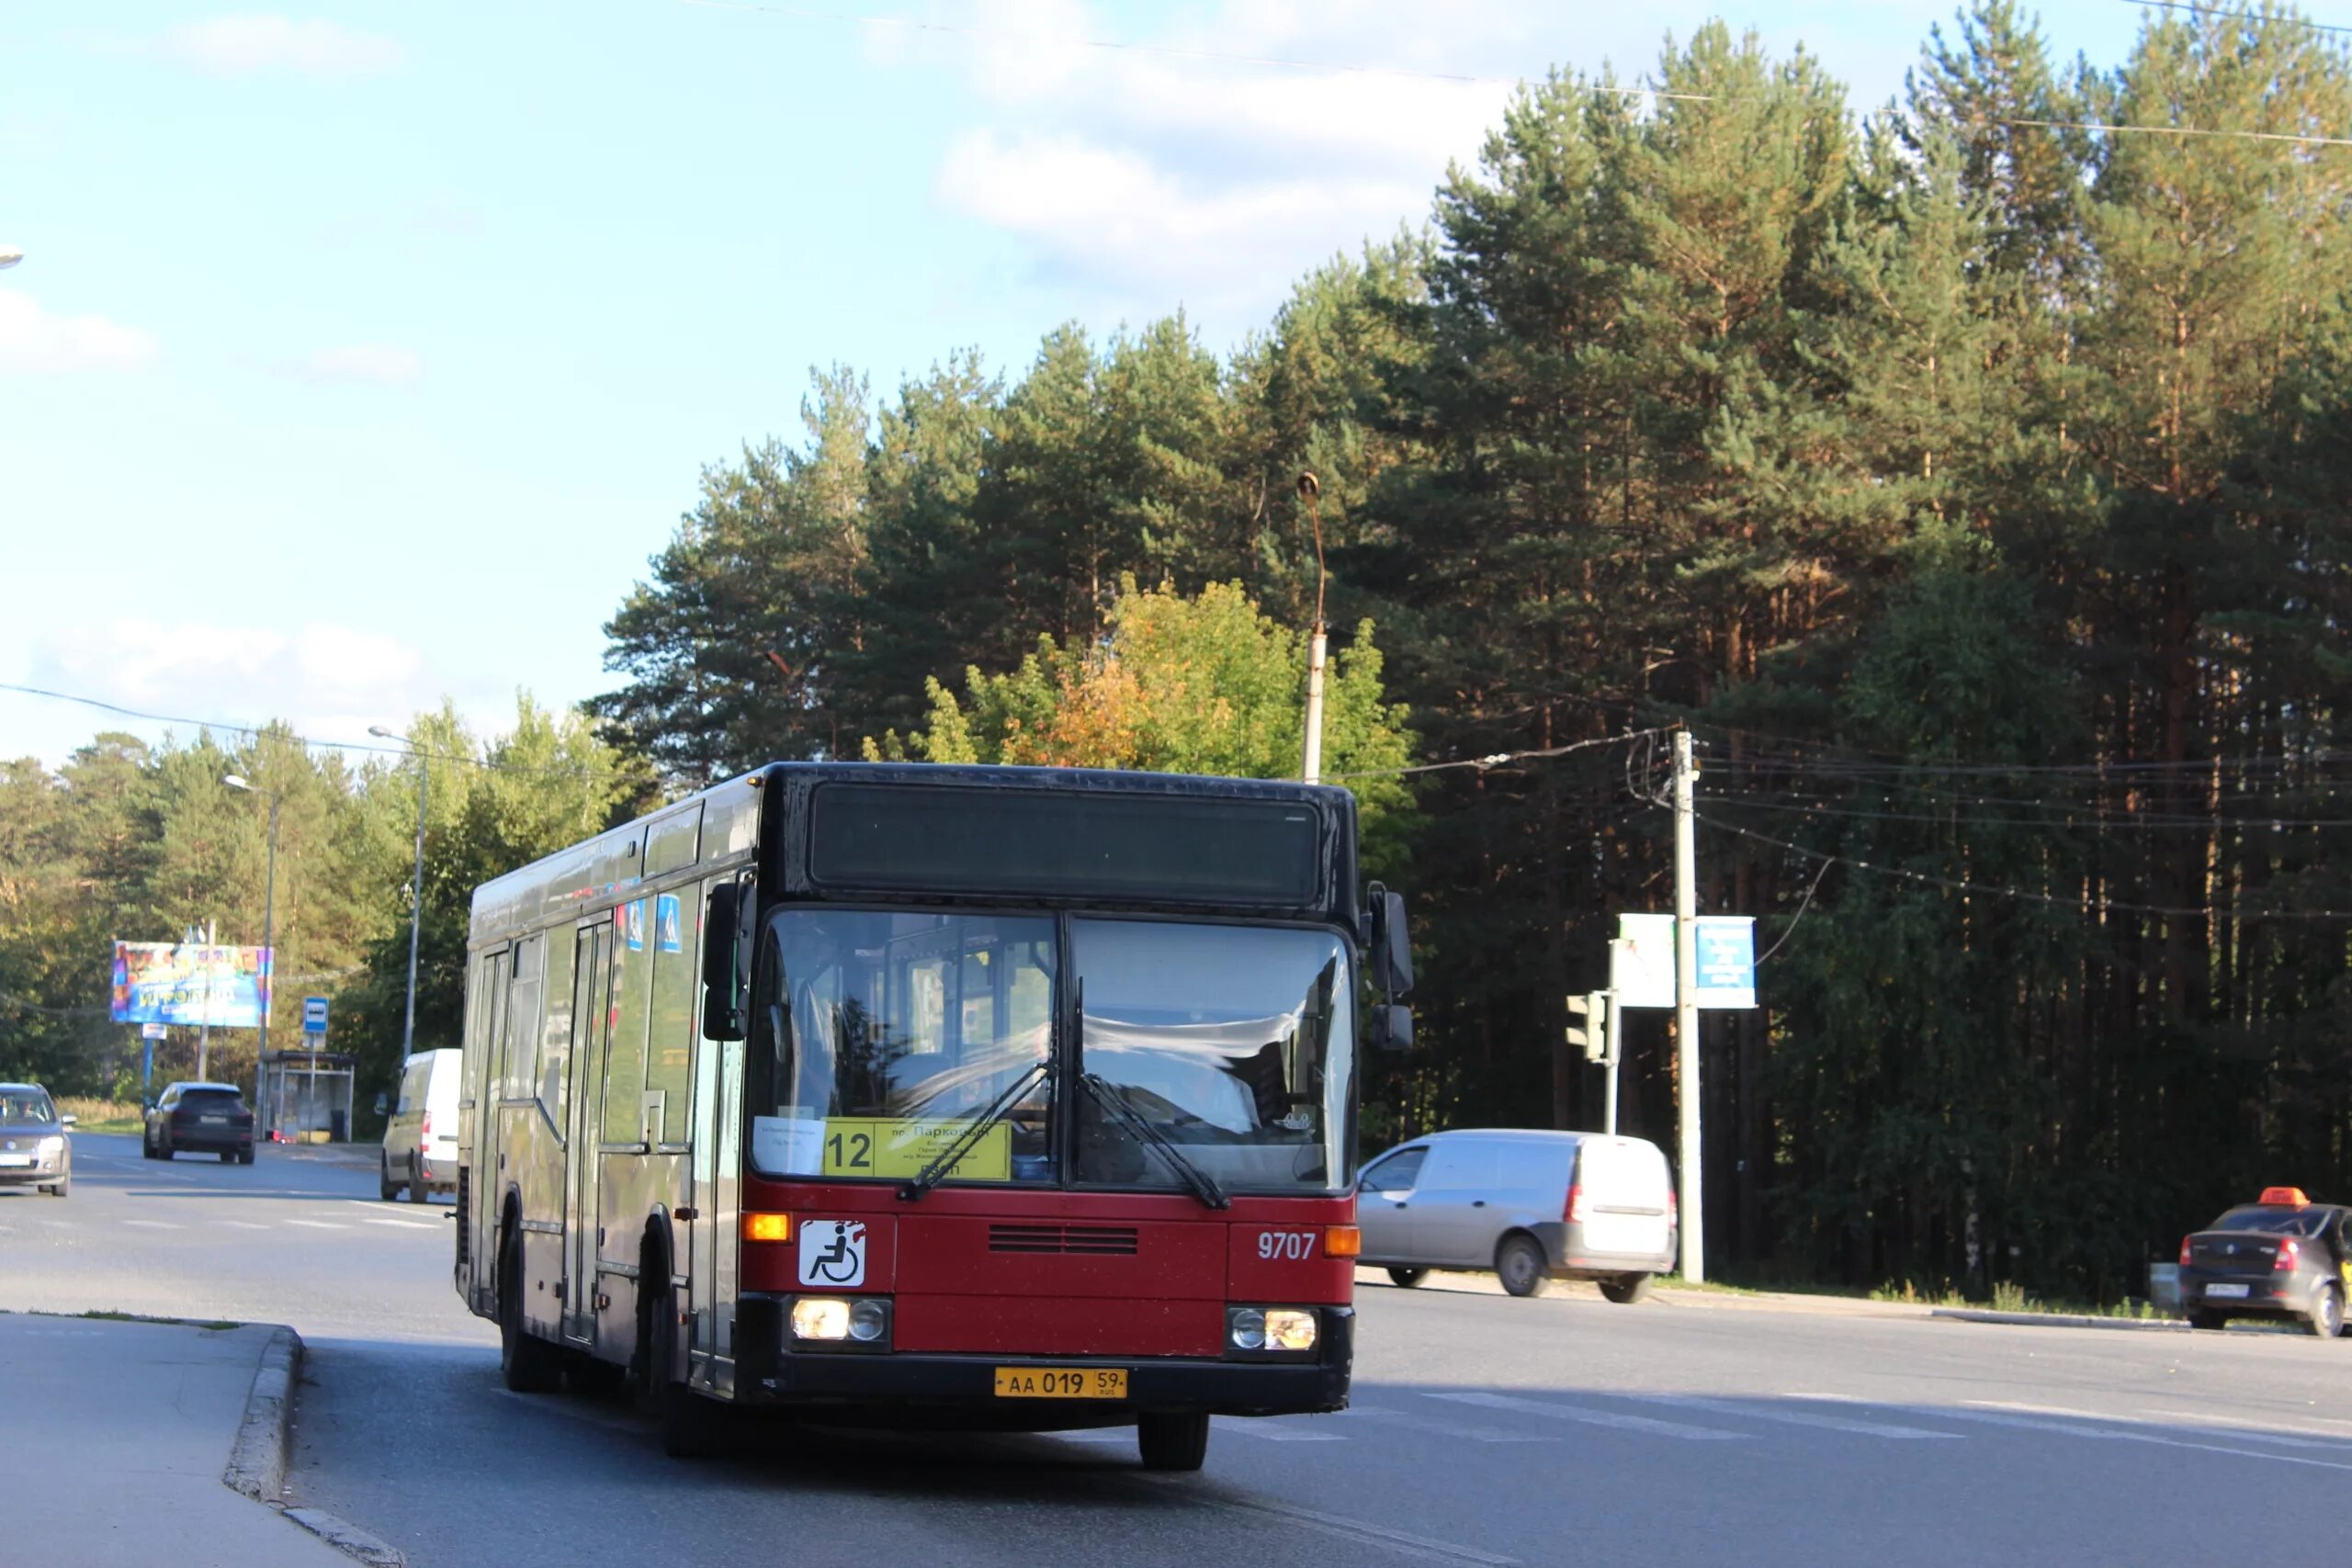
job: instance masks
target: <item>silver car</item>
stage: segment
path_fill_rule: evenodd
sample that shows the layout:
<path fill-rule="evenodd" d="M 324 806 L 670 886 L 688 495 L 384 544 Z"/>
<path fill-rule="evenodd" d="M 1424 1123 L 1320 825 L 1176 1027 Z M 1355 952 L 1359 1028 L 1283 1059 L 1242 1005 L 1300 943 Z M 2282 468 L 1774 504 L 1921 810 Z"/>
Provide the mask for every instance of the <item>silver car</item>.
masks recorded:
<path fill-rule="evenodd" d="M 46 1089 L 35 1084 L 0 1083 L 0 1187 L 32 1186 L 62 1199 L 70 1191 L 72 1160 L 71 1141 L 67 1134 L 77 1119 L 60 1113 Z"/>
<path fill-rule="evenodd" d="M 1675 1267 L 1679 1225 L 1666 1156 L 1642 1139 L 1597 1134 L 1529 1130 L 1460 1130 L 1430 1134 L 1396 1146 L 1365 1167 L 1358 1181 L 1358 1213 L 1363 1265 L 1384 1266 L 1398 1286 L 1415 1286 L 1432 1269 L 1493 1270 L 1512 1296 L 1534 1296 L 1554 1278 L 1596 1280 L 1608 1300 L 1629 1303 L 1646 1294 L 1651 1278 Z"/>

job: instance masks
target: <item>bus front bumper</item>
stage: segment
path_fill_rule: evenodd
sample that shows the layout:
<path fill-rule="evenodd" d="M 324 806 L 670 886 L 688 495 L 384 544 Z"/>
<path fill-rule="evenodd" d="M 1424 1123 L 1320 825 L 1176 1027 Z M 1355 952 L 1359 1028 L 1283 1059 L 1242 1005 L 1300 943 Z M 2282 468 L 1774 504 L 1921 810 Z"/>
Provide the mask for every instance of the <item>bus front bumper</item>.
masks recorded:
<path fill-rule="evenodd" d="M 738 1359 L 738 1400 L 777 1406 L 815 1405 L 958 1409 L 1005 1427 L 1038 1429 L 1132 1422 L 1137 1412 L 1203 1412 L 1237 1416 L 1331 1413 L 1346 1408 L 1352 1357 L 1352 1314 L 1346 1308 L 1324 1308 L 1320 1341 L 1310 1359 L 955 1354 L 784 1349 L 780 1333 L 758 1332 L 738 1337 L 741 1349 L 759 1351 Z M 995 1392 L 996 1370 L 1008 1367 L 1068 1369 L 1114 1367 L 1127 1371 L 1127 1397 L 1123 1400 L 1065 1400 L 999 1397 Z"/>

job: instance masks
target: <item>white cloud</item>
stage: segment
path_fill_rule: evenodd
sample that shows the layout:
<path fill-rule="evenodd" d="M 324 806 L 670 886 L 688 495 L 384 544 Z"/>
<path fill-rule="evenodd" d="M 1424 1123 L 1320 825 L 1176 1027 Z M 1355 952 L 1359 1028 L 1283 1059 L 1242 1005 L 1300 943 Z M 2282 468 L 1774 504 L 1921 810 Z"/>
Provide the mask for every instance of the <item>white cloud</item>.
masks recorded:
<path fill-rule="evenodd" d="M 1495 1 L 1432 7 L 1415 0 L 1326 0 L 1319 4 L 1235 0 L 1158 34 L 1129 34 L 1125 14 L 1072 0 L 1032 0 L 947 13 L 958 19 L 909 39 L 870 38 L 869 55 L 881 65 L 958 69 L 989 109 L 988 119 L 952 137 L 936 173 L 935 193 L 945 207 L 1020 237 L 1041 277 L 1086 288 L 1130 317 L 1160 313 L 1180 302 L 1216 320 L 1214 336 L 1255 324 L 1306 267 L 1422 220 L 1450 160 L 1473 158 L 1523 71 L 1540 74 L 1547 58 L 1532 48 L 1541 9 Z"/>
<path fill-rule="evenodd" d="M 254 725 L 282 718 L 308 739 L 362 742 L 370 725 L 404 726 L 412 714 L 438 705 L 444 687 L 417 646 L 389 635 L 331 622 L 313 622 L 294 630 L 126 617 L 57 627 L 37 637 L 31 648 L 29 684 L 70 692 L 144 712 L 226 724 Z M 102 716 L 85 722 L 107 728 L 116 722 Z M 144 734 L 153 727 L 131 725 Z"/>
<path fill-rule="evenodd" d="M 165 53 L 212 76 L 237 76 L 279 72 L 322 77 L 342 77 L 379 73 L 401 65 L 406 53 L 394 39 L 353 32 L 319 19 L 300 20 L 274 14 L 245 14 L 216 17 L 175 28 L 164 39 Z"/>
<path fill-rule="evenodd" d="M 152 334 L 97 315 L 65 316 L 44 310 L 30 295 L 0 288 L 0 367 L 36 372 L 61 372 L 95 369 L 131 369 L 145 366 L 157 356 L 158 345 Z"/>
<path fill-rule="evenodd" d="M 939 194 L 950 206 L 1033 241 L 1052 268 L 1146 288 L 1166 308 L 1180 299 L 1212 305 L 1287 285 L 1296 269 L 1362 238 L 1390 231 L 1428 189 L 1409 178 L 1368 174 L 1339 178 L 1265 177 L 1229 181 L 1183 177 L 1134 149 L 1100 146 L 1077 137 L 1024 136 L 1008 139 L 981 130 L 958 136 L 939 172 Z"/>
<path fill-rule="evenodd" d="M 381 344 L 359 344 L 322 349 L 282 366 L 286 374 L 315 383 L 345 383 L 392 386 L 413 382 L 422 373 L 422 362 L 415 351 L 397 345 Z"/>

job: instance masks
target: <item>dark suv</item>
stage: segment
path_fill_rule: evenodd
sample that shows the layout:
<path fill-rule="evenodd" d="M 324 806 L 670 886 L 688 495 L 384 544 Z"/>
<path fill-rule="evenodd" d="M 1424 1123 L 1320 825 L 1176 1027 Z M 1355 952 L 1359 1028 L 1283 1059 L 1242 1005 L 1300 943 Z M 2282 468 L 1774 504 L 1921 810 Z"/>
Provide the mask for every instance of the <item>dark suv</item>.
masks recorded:
<path fill-rule="evenodd" d="M 233 1159 L 247 1166 L 254 1161 L 254 1117 L 234 1085 L 197 1082 L 172 1082 L 146 1113 L 142 1152 L 147 1158 L 169 1159 L 181 1151 L 215 1153 L 224 1163 Z"/>

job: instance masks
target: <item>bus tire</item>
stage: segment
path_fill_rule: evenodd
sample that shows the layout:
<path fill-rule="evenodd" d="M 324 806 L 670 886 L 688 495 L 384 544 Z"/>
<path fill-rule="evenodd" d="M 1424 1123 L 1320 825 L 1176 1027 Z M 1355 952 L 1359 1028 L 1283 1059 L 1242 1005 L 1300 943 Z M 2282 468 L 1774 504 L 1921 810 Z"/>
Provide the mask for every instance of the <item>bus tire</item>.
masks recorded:
<path fill-rule="evenodd" d="M 678 1293 L 673 1284 L 666 1284 L 650 1294 L 649 1377 L 640 1381 L 639 1389 L 650 1391 L 663 1452 L 673 1459 L 696 1459 L 710 1456 L 718 1448 L 717 1427 L 719 1412 L 713 1404 L 669 1374 L 676 1364 L 680 1322 Z"/>
<path fill-rule="evenodd" d="M 523 1319 L 522 1263 L 519 1233 L 510 1229 L 502 1243 L 498 1278 L 502 1377 L 507 1389 L 519 1393 L 549 1392 L 558 1386 L 561 1374 L 561 1352 L 557 1347 L 530 1334 Z"/>
<path fill-rule="evenodd" d="M 1137 1418 L 1137 1436 L 1140 1461 L 1147 1470 L 1165 1472 L 1197 1472 L 1204 1463 L 1209 1434 L 1209 1416 L 1204 1413 L 1170 1413 L 1144 1412 Z"/>

